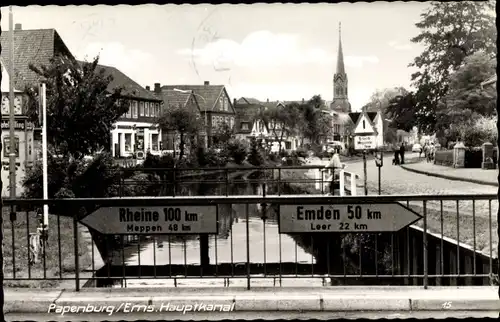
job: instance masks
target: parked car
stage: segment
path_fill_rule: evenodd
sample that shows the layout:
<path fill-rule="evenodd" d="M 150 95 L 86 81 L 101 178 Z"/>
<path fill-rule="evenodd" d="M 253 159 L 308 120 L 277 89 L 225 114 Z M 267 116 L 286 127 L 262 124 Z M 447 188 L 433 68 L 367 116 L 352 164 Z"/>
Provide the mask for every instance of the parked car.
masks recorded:
<path fill-rule="evenodd" d="M 421 145 L 417 143 L 418 144 L 414 144 L 412 148 L 412 152 L 420 152 L 422 148 L 422 146 Z"/>

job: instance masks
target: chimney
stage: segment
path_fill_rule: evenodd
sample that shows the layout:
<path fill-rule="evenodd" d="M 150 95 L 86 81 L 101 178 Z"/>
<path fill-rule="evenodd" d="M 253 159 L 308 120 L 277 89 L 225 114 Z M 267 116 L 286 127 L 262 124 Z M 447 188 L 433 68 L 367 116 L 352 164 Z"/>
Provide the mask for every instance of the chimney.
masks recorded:
<path fill-rule="evenodd" d="M 22 30 L 22 24 L 18 23 L 16 23 L 14 29 L 15 30 Z"/>
<path fill-rule="evenodd" d="M 302 103 L 303 105 L 305 101 L 303 97 L 302 99 Z"/>
<path fill-rule="evenodd" d="M 210 84 L 210 82 L 208 81 L 204 81 L 204 85 L 207 86 L 211 85 Z"/>
<path fill-rule="evenodd" d="M 161 84 L 159 83 L 154 83 L 154 92 L 157 93 L 161 93 Z"/>
<path fill-rule="evenodd" d="M 269 103 L 269 98 L 267 98 L 267 103 Z"/>
<path fill-rule="evenodd" d="M 233 100 L 233 107 L 237 106 L 236 105 L 236 103 L 237 101 L 235 97 Z"/>
<path fill-rule="evenodd" d="M 150 91 L 150 86 L 145 86 L 145 89 L 149 91 Z"/>

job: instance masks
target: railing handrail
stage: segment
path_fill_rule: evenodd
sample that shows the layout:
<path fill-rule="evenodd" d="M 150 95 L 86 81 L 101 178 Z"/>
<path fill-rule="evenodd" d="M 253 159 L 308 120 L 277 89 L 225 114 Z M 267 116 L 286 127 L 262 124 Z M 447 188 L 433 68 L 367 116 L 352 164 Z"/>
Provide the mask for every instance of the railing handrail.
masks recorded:
<path fill-rule="evenodd" d="M 452 194 L 448 195 L 424 194 L 390 195 L 335 196 L 321 195 L 290 195 L 267 195 L 266 196 L 248 195 L 212 196 L 187 196 L 129 197 L 95 198 L 43 199 L 13 199 L 7 198 L 3 199 L 4 206 L 35 206 L 47 204 L 72 205 L 70 204 L 109 206 L 148 206 L 199 205 L 260 203 L 313 204 L 318 202 L 332 204 L 359 203 L 389 203 L 405 201 L 452 201 L 489 200 L 498 198 L 498 194 Z"/>
<path fill-rule="evenodd" d="M 132 168 L 121 168 L 120 171 L 128 172 L 137 171 L 145 171 L 149 172 L 160 171 L 221 171 L 226 171 L 259 170 L 279 170 L 277 169 L 286 170 L 294 170 L 301 169 L 305 170 L 316 169 L 339 169 L 334 167 L 329 167 L 322 165 L 303 165 L 301 166 L 270 166 L 262 167 L 252 166 L 230 167 L 210 167 L 188 168 Z"/>

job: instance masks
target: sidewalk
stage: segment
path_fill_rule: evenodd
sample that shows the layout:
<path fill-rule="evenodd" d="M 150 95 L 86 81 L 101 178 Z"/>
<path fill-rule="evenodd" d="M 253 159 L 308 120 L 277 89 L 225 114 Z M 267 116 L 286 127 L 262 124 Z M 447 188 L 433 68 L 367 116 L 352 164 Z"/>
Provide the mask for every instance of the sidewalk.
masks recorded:
<path fill-rule="evenodd" d="M 242 312 L 309 311 L 337 312 L 356 311 L 390 311 L 394 312 L 429 311 L 500 311 L 500 302 L 498 296 L 498 287 L 431 287 L 426 290 L 421 287 L 396 287 L 353 286 L 349 287 L 328 287 L 306 288 L 289 287 L 285 288 L 257 288 L 249 290 L 238 288 L 156 288 L 104 289 L 88 288 L 79 292 L 47 289 L 5 289 L 4 313 L 47 313 L 50 307 L 54 311 L 63 307 L 73 306 L 112 307 L 115 314 L 128 313 L 124 308 L 136 305 L 152 307 L 152 312 L 170 311 L 166 307 L 182 307 L 200 305 L 214 305 L 227 307 L 232 311 Z M 79 314 L 74 311 L 65 315 Z"/>
<path fill-rule="evenodd" d="M 437 165 L 423 161 L 417 163 L 401 165 L 401 168 L 410 171 L 421 174 L 438 177 L 451 180 L 463 181 L 486 185 L 498 186 L 498 170 L 485 170 L 477 168 L 456 168 L 445 166 Z"/>

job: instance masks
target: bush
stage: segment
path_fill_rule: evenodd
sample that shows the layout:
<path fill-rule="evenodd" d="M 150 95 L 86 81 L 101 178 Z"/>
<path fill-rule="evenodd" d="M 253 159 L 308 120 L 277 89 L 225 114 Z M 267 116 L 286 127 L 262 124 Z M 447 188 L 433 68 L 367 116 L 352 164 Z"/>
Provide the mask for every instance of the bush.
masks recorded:
<path fill-rule="evenodd" d="M 481 168 L 482 158 L 482 149 L 480 148 L 467 148 L 465 152 L 465 162 L 464 164 L 465 168 Z"/>
<path fill-rule="evenodd" d="M 455 135 L 457 138 L 462 140 L 465 146 L 470 147 L 476 147 L 481 146 L 484 142 L 489 142 L 496 145 L 497 140 L 498 132 L 496 124 L 496 119 L 493 117 L 487 117 L 481 116 L 468 124 L 462 124 L 458 126 L 451 126 L 453 131 L 449 130 L 448 132 L 456 132 Z"/>
<path fill-rule="evenodd" d="M 301 147 L 302 148 L 299 148 L 295 151 L 294 152 L 296 156 L 303 158 L 307 158 L 309 155 L 309 150 L 306 149 Z"/>
<path fill-rule="evenodd" d="M 236 164 L 242 164 L 243 162 L 246 158 L 248 153 L 248 148 L 246 143 L 240 140 L 237 140 L 233 139 L 235 140 L 231 140 L 225 145 L 225 150 L 227 150 L 228 154 Z"/>
<path fill-rule="evenodd" d="M 48 184 L 49 198 L 75 197 L 79 198 L 106 197 L 114 197 L 119 195 L 118 187 L 120 180 L 120 167 L 116 165 L 111 155 L 107 153 L 103 153 L 97 156 L 92 160 L 79 159 L 75 160 L 70 160 L 67 158 L 58 158 L 51 156 L 54 154 L 48 153 Z M 25 189 L 23 196 L 27 198 L 43 198 L 43 179 L 42 166 L 41 162 L 36 162 L 32 169 L 28 171 L 24 180 L 23 185 Z"/>
<path fill-rule="evenodd" d="M 453 166 L 453 150 L 444 150 L 442 151 L 436 151 L 435 154 L 435 158 L 434 163 L 438 165 L 451 166 Z"/>
<path fill-rule="evenodd" d="M 204 158 L 205 166 L 214 167 L 222 167 L 226 166 L 228 161 L 229 157 L 226 151 L 222 149 L 208 148 L 204 153 Z"/>
<path fill-rule="evenodd" d="M 264 164 L 265 160 L 264 156 L 262 154 L 260 145 L 255 138 L 251 139 L 250 151 L 248 156 L 247 159 L 249 163 L 255 166 L 260 166 Z"/>
<path fill-rule="evenodd" d="M 273 162 L 278 162 L 280 159 L 279 155 L 277 153 L 273 152 L 268 154 L 268 159 Z"/>

